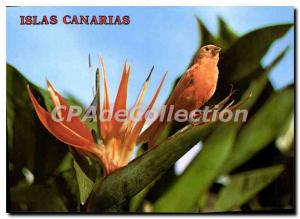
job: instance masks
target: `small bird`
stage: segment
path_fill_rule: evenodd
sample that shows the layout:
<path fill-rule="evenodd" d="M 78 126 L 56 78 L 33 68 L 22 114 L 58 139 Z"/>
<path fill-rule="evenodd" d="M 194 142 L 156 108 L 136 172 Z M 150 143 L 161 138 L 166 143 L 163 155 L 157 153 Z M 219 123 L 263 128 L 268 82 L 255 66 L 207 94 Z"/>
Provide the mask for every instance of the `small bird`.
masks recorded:
<path fill-rule="evenodd" d="M 207 45 L 200 48 L 196 55 L 194 59 L 191 67 L 184 73 L 166 102 L 166 111 L 167 113 L 173 104 L 173 116 L 177 110 L 184 109 L 190 112 L 193 110 L 198 109 L 208 102 L 213 95 L 216 89 L 218 78 L 218 69 L 217 65 L 219 60 L 219 53 L 221 50 L 221 48 L 214 45 Z M 148 147 L 151 148 L 155 146 L 155 142 L 158 138 L 161 132 L 163 131 L 167 124 L 166 117 L 161 122 L 159 116 L 140 136 L 137 141 L 138 145 L 139 144 L 148 142 Z"/>

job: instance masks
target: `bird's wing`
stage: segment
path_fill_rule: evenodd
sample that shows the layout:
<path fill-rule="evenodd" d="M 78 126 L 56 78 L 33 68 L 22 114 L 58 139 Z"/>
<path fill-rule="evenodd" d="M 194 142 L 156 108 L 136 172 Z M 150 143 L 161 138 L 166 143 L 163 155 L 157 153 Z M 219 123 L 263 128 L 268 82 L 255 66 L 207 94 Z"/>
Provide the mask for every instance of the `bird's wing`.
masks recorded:
<path fill-rule="evenodd" d="M 178 97 L 182 95 L 186 89 L 192 85 L 191 82 L 193 79 L 193 75 L 199 66 L 200 65 L 196 64 L 192 66 L 183 74 L 183 75 L 177 84 L 174 90 L 173 90 L 166 103 L 166 106 L 175 105 L 175 103 L 178 98 Z M 158 119 L 150 125 L 140 136 L 137 141 L 137 144 L 148 142 L 152 137 L 156 136 L 157 132 L 162 129 L 159 129 L 160 126 L 165 126 L 166 124 L 165 122 L 159 121 Z"/>
<path fill-rule="evenodd" d="M 198 70 L 199 66 L 198 64 L 195 64 L 189 68 L 183 75 L 179 81 L 169 97 L 166 105 L 170 105 L 174 104 L 177 98 L 183 93 L 185 89 L 192 85 L 193 78 L 193 74 Z"/>

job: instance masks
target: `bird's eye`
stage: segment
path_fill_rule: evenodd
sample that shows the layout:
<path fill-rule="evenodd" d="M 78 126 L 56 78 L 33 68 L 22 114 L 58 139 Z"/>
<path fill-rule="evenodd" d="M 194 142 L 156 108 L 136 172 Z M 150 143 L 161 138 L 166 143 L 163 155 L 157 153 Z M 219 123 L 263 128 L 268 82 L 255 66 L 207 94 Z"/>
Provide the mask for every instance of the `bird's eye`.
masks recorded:
<path fill-rule="evenodd" d="M 209 51 L 209 47 L 208 49 L 206 46 L 205 51 Z"/>

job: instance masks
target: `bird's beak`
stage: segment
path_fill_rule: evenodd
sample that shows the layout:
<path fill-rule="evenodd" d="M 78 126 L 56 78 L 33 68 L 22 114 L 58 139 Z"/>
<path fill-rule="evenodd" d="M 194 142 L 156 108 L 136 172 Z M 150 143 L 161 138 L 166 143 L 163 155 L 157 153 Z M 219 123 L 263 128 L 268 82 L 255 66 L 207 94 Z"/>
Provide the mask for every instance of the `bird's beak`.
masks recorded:
<path fill-rule="evenodd" d="M 215 47 L 213 50 L 213 55 L 215 55 L 219 54 L 219 53 L 221 50 L 221 48 L 219 47 Z"/>

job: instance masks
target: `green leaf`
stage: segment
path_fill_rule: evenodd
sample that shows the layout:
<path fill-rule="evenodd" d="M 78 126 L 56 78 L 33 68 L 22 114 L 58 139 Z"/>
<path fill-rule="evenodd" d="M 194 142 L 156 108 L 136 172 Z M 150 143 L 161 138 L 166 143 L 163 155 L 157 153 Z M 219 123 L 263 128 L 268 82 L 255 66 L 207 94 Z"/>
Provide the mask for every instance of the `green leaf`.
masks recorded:
<path fill-rule="evenodd" d="M 98 176 L 98 173 L 100 173 L 100 165 L 98 165 L 98 163 L 91 159 L 81 154 L 70 146 L 69 148 L 72 155 L 74 159 L 86 176 L 93 181 L 95 181 L 97 176 Z"/>
<path fill-rule="evenodd" d="M 201 46 L 207 45 L 210 44 L 216 44 L 217 46 L 218 42 L 217 38 L 213 36 L 207 28 L 202 22 L 199 18 L 197 18 L 198 26 L 201 38 Z"/>
<path fill-rule="evenodd" d="M 230 157 L 224 166 L 222 172 L 225 174 L 242 164 L 248 160 L 259 151 L 265 147 L 277 137 L 280 131 L 280 127 L 285 123 L 287 117 L 292 111 L 294 107 L 294 89 L 290 87 L 274 93 L 267 101 L 257 112 L 252 118 L 243 125 L 237 137 L 237 139 Z"/>
<path fill-rule="evenodd" d="M 73 161 L 74 160 L 72 155 L 71 153 L 67 153 L 66 155 L 61 161 L 59 165 L 55 171 L 55 175 L 57 175 L 66 171 L 68 171 L 72 169 L 73 169 L 74 166 Z"/>
<path fill-rule="evenodd" d="M 222 44 L 223 49 L 225 49 L 233 43 L 238 37 L 231 29 L 223 19 L 222 17 L 218 17 L 219 27 L 219 41 L 223 43 Z"/>
<path fill-rule="evenodd" d="M 230 152 L 233 145 L 238 126 L 238 124 L 227 123 L 220 126 L 204 141 L 203 148 L 181 176 L 178 179 L 174 184 L 155 204 L 155 211 L 162 212 L 189 212 L 194 210 L 198 202 L 199 198 L 209 187 L 214 181 L 218 175 L 221 167 L 226 160 Z"/>
<path fill-rule="evenodd" d="M 143 202 L 145 198 L 148 193 L 151 186 L 152 185 L 149 185 L 147 186 L 133 197 L 130 202 L 130 212 L 135 212 L 139 209 Z"/>
<path fill-rule="evenodd" d="M 284 124 L 280 132 L 280 134 L 277 138 L 276 141 L 276 145 L 279 150 L 284 154 L 288 155 L 292 153 L 293 153 L 294 145 L 294 126 L 295 128 L 294 119 L 294 110 L 288 117 L 286 120 L 286 124 Z"/>
<path fill-rule="evenodd" d="M 34 175 L 35 183 L 45 182 L 53 173 L 58 166 L 65 155 L 68 149 L 65 144 L 59 141 L 48 132 L 43 126 L 37 117 L 32 105 L 25 85 L 29 83 L 36 97 L 40 104 L 45 107 L 51 105 L 47 99 L 46 91 L 32 84 L 13 67 L 7 64 L 6 81 L 7 79 L 7 88 L 6 92 L 7 96 L 7 131 L 8 139 L 9 159 L 13 166 L 14 170 L 10 178 L 13 185 L 16 185 L 21 176 L 21 171 L 24 167 L 30 170 Z"/>
<path fill-rule="evenodd" d="M 106 177 L 103 181 L 97 182 L 91 197 L 90 198 L 88 208 L 89 211 L 99 211 L 104 212 L 120 210 L 125 203 L 136 194 L 168 170 L 169 167 L 174 163 L 197 143 L 205 137 L 211 130 L 214 124 L 208 124 L 210 125 L 197 126 L 183 130 L 172 136 L 158 146 L 143 154 L 123 168 L 122 168 Z"/>
<path fill-rule="evenodd" d="M 81 207 L 80 200 L 80 196 L 78 183 L 76 179 L 76 172 L 74 168 L 74 162 L 72 157 L 70 154 L 71 160 L 72 158 L 71 163 L 72 163 L 71 168 L 65 170 L 65 171 L 61 172 L 54 178 L 56 187 L 60 194 L 59 194 L 62 200 L 63 200 L 69 211 L 75 212 L 79 212 Z"/>
<path fill-rule="evenodd" d="M 11 202 L 16 203 L 22 204 L 26 206 L 26 210 L 25 208 L 24 211 L 37 212 L 66 212 L 67 210 L 56 189 L 55 186 L 51 185 L 31 185 L 33 186 L 23 188 L 17 187 L 11 189 L 10 192 Z M 12 212 L 16 212 L 16 210 L 12 209 L 11 210 Z"/>
<path fill-rule="evenodd" d="M 289 29 L 294 25 L 292 24 L 283 24 L 281 25 L 269 26 L 264 28 L 258 29 L 247 34 L 241 37 L 232 44 L 222 55 L 223 58 L 220 60 L 219 69 L 222 74 L 226 75 L 226 80 L 230 83 L 236 82 L 246 77 L 253 72 L 257 67 L 261 60 L 268 50 L 274 41 L 280 38 L 286 34 Z"/>
<path fill-rule="evenodd" d="M 146 197 L 150 190 L 159 180 L 154 180 L 142 190 L 134 196 L 131 198 L 130 203 L 130 212 L 135 212 L 140 211 Z M 142 147 L 140 147 L 137 153 L 137 157 L 138 156 L 142 155 L 145 151 Z"/>
<path fill-rule="evenodd" d="M 219 196 L 215 204 L 215 211 L 220 212 L 228 211 L 238 207 L 245 203 L 253 197 L 269 184 L 276 178 L 278 177 L 283 170 L 283 166 L 280 165 L 275 166 L 253 170 L 230 176 L 230 183 L 226 186 L 220 191 Z"/>
<path fill-rule="evenodd" d="M 279 53 L 277 57 L 264 69 L 261 69 L 261 70 L 258 75 L 260 76 L 258 77 L 251 81 L 251 82 L 248 88 L 243 95 L 243 99 L 247 99 L 247 100 L 243 106 L 244 108 L 249 109 L 254 105 L 259 98 L 262 93 L 268 82 L 268 78 L 269 74 L 274 68 L 282 59 L 285 55 L 289 49 L 289 47 L 286 47 L 283 51 Z"/>
<path fill-rule="evenodd" d="M 74 161 L 74 166 L 76 174 L 77 182 L 78 180 L 79 191 L 80 201 L 83 206 L 84 204 L 88 198 L 93 188 L 94 184 L 94 183 L 82 170 L 75 160 Z"/>

